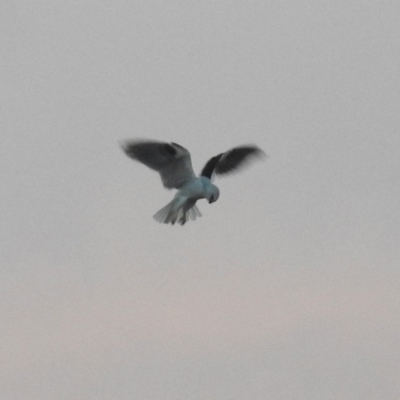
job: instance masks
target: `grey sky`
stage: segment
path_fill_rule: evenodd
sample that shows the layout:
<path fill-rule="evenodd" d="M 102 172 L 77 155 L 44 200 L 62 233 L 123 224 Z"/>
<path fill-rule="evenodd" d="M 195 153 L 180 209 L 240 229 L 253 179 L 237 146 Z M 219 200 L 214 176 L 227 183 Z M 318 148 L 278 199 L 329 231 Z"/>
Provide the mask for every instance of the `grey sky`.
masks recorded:
<path fill-rule="evenodd" d="M 0 266 L 0 398 L 10 400 L 162 400 L 265 400 L 397 400 L 400 396 L 400 252 L 400 86 L 400 4 L 394 1 L 115 1 L 17 1 L 0 4 L 1 88 L 0 205 L 2 212 Z M 203 217 L 182 227 L 155 224 L 151 216 L 171 199 L 156 173 L 126 158 L 117 142 L 133 136 L 174 141 L 190 149 L 196 172 L 212 156 L 242 143 L 257 143 L 270 157 L 235 176 L 216 180 L 222 195 L 216 204 L 198 203 Z"/>

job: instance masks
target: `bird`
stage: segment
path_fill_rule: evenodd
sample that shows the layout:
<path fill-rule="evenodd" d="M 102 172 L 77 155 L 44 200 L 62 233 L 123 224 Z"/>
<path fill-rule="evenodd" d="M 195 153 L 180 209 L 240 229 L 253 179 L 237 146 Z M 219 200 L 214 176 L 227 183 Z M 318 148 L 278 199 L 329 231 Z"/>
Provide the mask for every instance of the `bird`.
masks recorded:
<path fill-rule="evenodd" d="M 219 188 L 211 182 L 215 175 L 227 175 L 235 171 L 257 157 L 262 157 L 266 155 L 257 145 L 246 145 L 238 146 L 210 158 L 204 166 L 199 176 L 195 175 L 192 165 L 190 152 L 185 148 L 177 143 L 140 139 L 132 139 L 121 143 L 121 147 L 127 156 L 136 161 L 159 173 L 164 187 L 168 189 L 178 189 L 172 200 L 164 207 L 154 214 L 153 218 L 160 223 L 175 225 L 176 222 L 183 226 L 188 220 L 195 220 L 202 215 L 196 204 L 198 200 L 205 199 L 211 204 L 217 201 L 220 195 Z"/>

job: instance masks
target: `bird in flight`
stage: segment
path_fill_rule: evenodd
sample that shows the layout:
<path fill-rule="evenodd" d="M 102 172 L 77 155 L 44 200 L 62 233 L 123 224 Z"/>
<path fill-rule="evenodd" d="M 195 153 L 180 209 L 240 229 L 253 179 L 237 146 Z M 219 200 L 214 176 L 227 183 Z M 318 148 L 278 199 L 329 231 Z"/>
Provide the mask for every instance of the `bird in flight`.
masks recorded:
<path fill-rule="evenodd" d="M 133 139 L 123 143 L 122 147 L 127 156 L 142 163 L 160 174 L 162 182 L 165 188 L 178 190 L 171 202 L 157 212 L 153 217 L 158 222 L 173 225 L 177 222 L 183 226 L 188 219 L 193 220 L 202 215 L 196 205 L 197 200 L 205 198 L 211 204 L 219 199 L 219 189 L 211 181 L 214 175 L 224 175 L 235 171 L 252 159 L 266 155 L 261 149 L 254 145 L 245 145 L 236 147 L 212 157 L 204 166 L 198 178 L 192 168 L 190 152 L 179 144 L 150 140 Z"/>

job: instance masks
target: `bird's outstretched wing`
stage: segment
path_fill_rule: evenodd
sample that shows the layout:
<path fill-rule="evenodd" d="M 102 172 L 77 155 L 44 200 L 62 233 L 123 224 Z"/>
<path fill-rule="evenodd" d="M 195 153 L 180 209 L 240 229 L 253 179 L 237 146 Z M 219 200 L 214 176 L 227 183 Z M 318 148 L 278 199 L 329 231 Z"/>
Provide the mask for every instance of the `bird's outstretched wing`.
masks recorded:
<path fill-rule="evenodd" d="M 239 146 L 213 157 L 207 162 L 202 171 L 200 175 L 211 179 L 213 174 L 221 175 L 230 173 L 235 171 L 246 164 L 252 159 L 258 157 L 265 156 L 265 154 L 261 149 L 254 145 L 246 145 L 242 146 Z"/>
<path fill-rule="evenodd" d="M 183 147 L 175 143 L 171 143 L 136 139 L 128 141 L 122 144 L 123 149 L 128 156 L 133 159 L 142 163 L 148 167 L 159 172 L 164 186 L 169 189 L 175 188 L 179 189 L 186 183 L 195 177 L 191 162 L 190 152 Z"/>

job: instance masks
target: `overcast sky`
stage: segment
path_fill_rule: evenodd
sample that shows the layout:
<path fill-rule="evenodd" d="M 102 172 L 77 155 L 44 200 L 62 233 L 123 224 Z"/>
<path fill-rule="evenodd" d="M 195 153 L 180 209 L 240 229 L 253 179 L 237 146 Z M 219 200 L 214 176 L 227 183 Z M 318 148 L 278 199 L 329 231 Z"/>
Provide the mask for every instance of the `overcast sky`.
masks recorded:
<path fill-rule="evenodd" d="M 398 1 L 337 0 L 333 1 L 120 0 L 2 0 L 0 7 L 1 84 L 0 155 L 0 399 L 12 400 L 398 400 L 400 396 L 400 26 Z M 209 158 L 236 145 L 255 142 L 270 156 L 236 175 L 216 180 L 222 195 L 212 207 L 204 200 L 197 204 L 204 217 L 183 226 L 158 225 L 151 216 L 173 198 L 173 192 L 163 189 L 158 174 L 127 158 L 118 147 L 121 140 L 136 137 L 175 141 L 191 150 L 194 169 L 198 172 Z"/>

